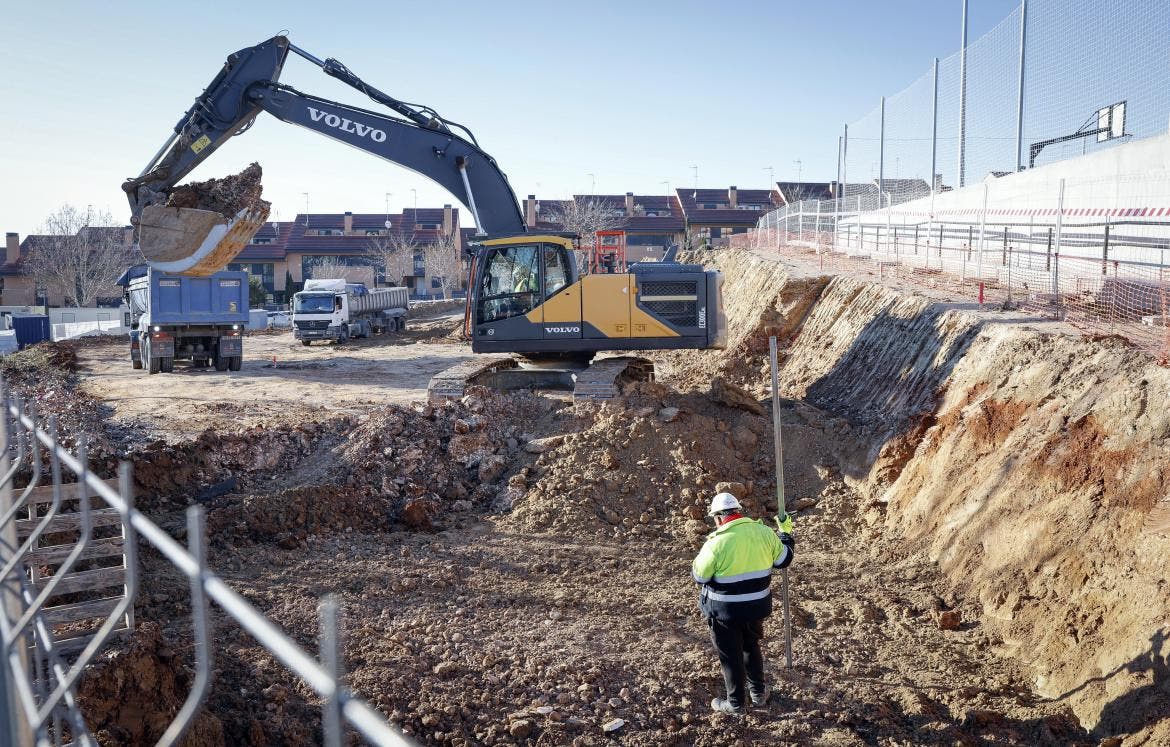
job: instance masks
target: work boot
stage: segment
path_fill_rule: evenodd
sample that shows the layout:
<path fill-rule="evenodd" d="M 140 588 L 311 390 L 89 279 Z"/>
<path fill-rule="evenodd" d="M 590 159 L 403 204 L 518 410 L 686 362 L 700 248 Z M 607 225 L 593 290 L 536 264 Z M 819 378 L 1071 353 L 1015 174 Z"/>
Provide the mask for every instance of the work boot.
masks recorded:
<path fill-rule="evenodd" d="M 728 700 L 721 698 L 714 698 L 711 703 L 712 708 L 715 712 L 735 716 L 741 716 L 745 714 L 745 709 L 742 707 L 737 708 L 731 704 Z"/>
<path fill-rule="evenodd" d="M 758 707 L 766 706 L 771 694 L 770 689 L 766 685 L 759 694 L 754 692 L 750 693 L 752 705 Z"/>

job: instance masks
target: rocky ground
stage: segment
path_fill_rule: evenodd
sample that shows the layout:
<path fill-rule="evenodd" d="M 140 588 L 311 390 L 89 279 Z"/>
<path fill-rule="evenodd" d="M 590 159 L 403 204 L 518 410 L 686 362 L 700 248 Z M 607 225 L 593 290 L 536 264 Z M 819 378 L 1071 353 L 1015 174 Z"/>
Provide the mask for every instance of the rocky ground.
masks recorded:
<path fill-rule="evenodd" d="M 826 279 L 760 280 L 758 271 L 728 268 L 730 283 L 756 283 L 733 297 L 731 345 L 723 352 L 657 355 L 660 378 L 606 404 L 574 403 L 561 394 L 501 394 L 480 390 L 438 408 L 422 404 L 421 391 L 439 358 L 456 362 L 466 351 L 449 341 L 461 318 L 448 314 L 404 339 L 378 338 L 359 348 L 296 348 L 278 334 L 247 341 L 279 353 L 276 370 L 254 357 L 238 375 L 194 371 L 149 378 L 184 390 L 199 403 L 140 405 L 120 349 L 97 342 L 43 366 L 59 367 L 63 390 L 106 418 L 99 432 L 135 463 L 145 511 L 174 535 L 184 538 L 183 509 L 191 501 L 206 505 L 213 567 L 308 649 L 315 649 L 317 602 L 323 594 L 337 594 L 343 603 L 348 684 L 414 738 L 425 744 L 842 745 L 1119 744 L 1066 698 L 1035 688 L 1033 663 L 1013 654 L 979 594 L 953 581 L 932 544 L 904 528 L 886 489 L 916 472 L 914 457 L 956 430 L 913 409 L 933 406 L 943 361 L 963 350 L 941 338 L 927 375 L 905 368 L 897 375 L 914 386 L 896 397 L 877 387 L 856 411 L 843 406 L 851 379 L 838 369 L 817 372 L 799 343 L 806 319 L 810 339 L 832 334 L 831 319 L 809 317 L 821 297 L 869 304 L 863 291 L 828 288 Z M 776 507 L 766 366 L 767 334 L 782 337 L 786 387 L 783 409 L 787 505 L 797 511 L 797 560 L 789 571 L 794 667 L 785 670 L 782 614 L 772 616 L 765 649 L 776 692 L 770 704 L 741 719 L 712 715 L 708 703 L 721 689 L 688 566 L 708 530 L 702 506 L 718 488 L 739 493 L 752 514 L 767 517 Z M 156 739 L 189 687 L 191 652 L 186 581 L 147 551 L 135 639 L 108 651 L 82 684 L 82 699 L 103 744 L 133 744 Z M 188 744 L 312 744 L 320 740 L 318 702 L 256 643 L 220 620 L 214 690 Z M 834 358 L 870 363 L 879 358 L 861 343 Z M 1149 732 L 1123 744 L 1156 744 Z M 333 360 L 338 369 L 296 368 Z"/>

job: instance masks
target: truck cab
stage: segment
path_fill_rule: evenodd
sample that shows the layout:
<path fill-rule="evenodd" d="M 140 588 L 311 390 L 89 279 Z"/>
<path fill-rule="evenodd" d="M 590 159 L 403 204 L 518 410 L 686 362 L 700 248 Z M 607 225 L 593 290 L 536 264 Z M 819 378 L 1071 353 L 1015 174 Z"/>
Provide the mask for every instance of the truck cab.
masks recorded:
<path fill-rule="evenodd" d="M 350 312 L 345 279 L 306 280 L 304 290 L 293 295 L 292 318 L 295 338 L 301 340 L 305 346 L 315 340 L 330 340 L 341 343 L 353 335 L 349 327 Z"/>
<path fill-rule="evenodd" d="M 347 283 L 344 279 L 313 279 L 305 282 L 304 289 L 293 296 L 292 317 L 295 338 L 307 346 L 314 340 L 330 340 L 340 344 L 352 337 L 368 337 L 375 332 L 404 330 L 407 305 L 407 290 L 403 288 L 384 288 L 369 290 L 362 284 Z"/>

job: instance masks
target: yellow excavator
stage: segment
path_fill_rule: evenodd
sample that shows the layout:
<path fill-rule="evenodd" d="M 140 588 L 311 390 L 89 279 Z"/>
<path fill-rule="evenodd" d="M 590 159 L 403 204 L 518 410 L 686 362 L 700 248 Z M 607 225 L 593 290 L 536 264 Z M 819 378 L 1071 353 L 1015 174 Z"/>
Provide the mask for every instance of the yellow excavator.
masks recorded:
<path fill-rule="evenodd" d="M 470 383 L 507 388 L 531 386 L 569 386 L 579 398 L 613 397 L 625 382 L 653 377 L 652 363 L 634 356 L 592 358 L 601 351 L 723 348 L 726 336 L 721 273 L 672 261 L 637 263 L 625 270 L 581 275 L 574 255 L 576 236 L 564 233 L 529 233 L 513 190 L 493 158 L 482 150 L 471 131 L 424 106 L 399 101 L 365 83 L 334 58 L 322 60 L 278 36 L 232 54 L 140 175 L 125 182 L 140 249 L 154 268 L 183 274 L 208 275 L 222 269 L 262 225 L 268 211 L 258 203 L 242 206 L 234 215 L 165 204 L 177 184 L 229 138 L 248 129 L 261 112 L 307 128 L 420 173 L 446 188 L 469 208 L 476 225 L 464 326 L 474 352 L 488 355 L 440 373 L 431 381 L 431 397 L 459 397 Z M 297 54 L 390 111 L 371 111 L 304 93 L 277 81 L 288 53 Z"/>

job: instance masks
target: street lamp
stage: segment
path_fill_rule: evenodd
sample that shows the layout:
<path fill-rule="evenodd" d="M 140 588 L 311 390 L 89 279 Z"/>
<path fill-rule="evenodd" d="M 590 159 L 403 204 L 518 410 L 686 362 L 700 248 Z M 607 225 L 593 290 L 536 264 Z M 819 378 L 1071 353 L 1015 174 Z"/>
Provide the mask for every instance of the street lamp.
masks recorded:
<path fill-rule="evenodd" d="M 797 165 L 797 182 L 798 186 L 801 182 L 802 166 L 802 162 L 800 159 L 796 159 L 792 162 Z"/>
<path fill-rule="evenodd" d="M 595 182 L 596 178 L 594 173 L 590 173 L 586 175 L 589 176 L 591 180 L 591 184 L 590 195 L 595 195 Z"/>
<path fill-rule="evenodd" d="M 392 227 L 392 223 L 390 219 L 389 205 L 389 201 L 393 193 L 391 192 L 385 192 L 385 221 L 384 225 L 388 232 Z"/>
<path fill-rule="evenodd" d="M 767 170 L 769 173 L 769 191 L 773 188 L 775 183 L 774 176 L 774 167 L 770 166 L 768 167 L 764 167 L 763 170 Z"/>

